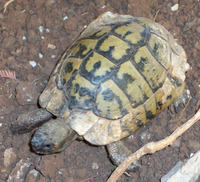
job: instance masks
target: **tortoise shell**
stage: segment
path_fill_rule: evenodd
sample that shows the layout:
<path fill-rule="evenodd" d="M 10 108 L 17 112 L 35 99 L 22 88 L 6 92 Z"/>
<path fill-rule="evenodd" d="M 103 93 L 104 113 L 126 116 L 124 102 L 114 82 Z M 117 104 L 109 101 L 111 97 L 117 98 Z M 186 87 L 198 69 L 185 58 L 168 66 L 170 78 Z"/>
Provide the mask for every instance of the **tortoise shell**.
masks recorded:
<path fill-rule="evenodd" d="M 107 12 L 94 21 L 83 31 L 75 42 L 66 51 L 60 59 L 50 78 L 49 83 L 41 95 L 39 100 L 41 106 L 56 116 L 64 119 L 71 127 L 74 130 L 92 144 L 103 145 L 119 140 L 132 134 L 136 130 L 148 122 L 156 115 L 175 101 L 183 92 L 185 85 L 185 73 L 189 68 L 183 48 L 177 44 L 169 32 L 162 26 L 146 18 L 137 18 L 125 15 L 114 14 Z"/>

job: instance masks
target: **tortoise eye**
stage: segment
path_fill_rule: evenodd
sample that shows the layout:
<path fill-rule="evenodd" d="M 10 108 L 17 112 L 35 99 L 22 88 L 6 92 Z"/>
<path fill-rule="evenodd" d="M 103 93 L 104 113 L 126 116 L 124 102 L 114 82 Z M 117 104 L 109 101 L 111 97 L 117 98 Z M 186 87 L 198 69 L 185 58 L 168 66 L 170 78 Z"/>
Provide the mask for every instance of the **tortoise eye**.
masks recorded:
<path fill-rule="evenodd" d="M 46 150 L 47 149 L 50 149 L 51 145 L 49 144 L 45 145 Z"/>

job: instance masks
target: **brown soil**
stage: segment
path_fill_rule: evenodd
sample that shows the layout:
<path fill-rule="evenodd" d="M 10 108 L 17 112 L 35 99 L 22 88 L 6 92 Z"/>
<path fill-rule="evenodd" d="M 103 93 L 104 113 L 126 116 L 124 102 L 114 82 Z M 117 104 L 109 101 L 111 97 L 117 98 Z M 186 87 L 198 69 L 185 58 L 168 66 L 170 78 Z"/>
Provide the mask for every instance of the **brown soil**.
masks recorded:
<path fill-rule="evenodd" d="M 0 70 L 10 70 L 15 72 L 16 76 L 20 83 L 12 79 L 0 78 L 0 182 L 9 181 L 24 181 L 28 182 L 39 181 L 53 181 L 58 182 L 65 181 L 73 182 L 90 181 L 101 182 L 106 180 L 115 168 L 109 160 L 108 155 L 104 147 L 98 147 L 89 145 L 82 141 L 75 141 L 71 146 L 61 153 L 53 155 L 49 155 L 41 156 L 34 153 L 30 150 L 29 141 L 32 133 L 21 135 L 12 135 L 10 131 L 11 122 L 12 124 L 20 114 L 25 113 L 38 107 L 37 103 L 37 99 L 45 86 L 49 76 L 59 58 L 66 48 L 72 43 L 87 24 L 104 12 L 109 11 L 154 19 L 168 29 L 185 49 L 188 57 L 188 61 L 192 68 L 187 74 L 187 85 L 191 92 L 192 98 L 179 123 L 177 121 L 181 112 L 173 115 L 167 110 L 158 115 L 154 120 L 137 132 L 135 133 L 134 137 L 128 138 L 126 142 L 133 147 L 133 152 L 149 141 L 156 141 L 163 138 L 171 133 L 175 128 L 188 119 L 196 112 L 200 105 L 200 41 L 199 37 L 200 33 L 200 2 L 196 0 L 120 0 L 50 0 L 16 0 L 9 4 L 5 13 L 3 7 L 7 0 L 1 0 L 0 5 Z M 200 149 L 200 123 L 198 122 L 178 139 L 173 145 L 152 155 L 148 155 L 141 158 L 142 167 L 134 173 L 130 173 L 130 177 L 123 175 L 118 181 L 147 181 L 156 182 L 174 166 L 179 161 L 190 157 L 190 155 Z M 178 2 L 179 6 L 178 11 L 171 11 L 171 7 Z M 36 66 L 32 68 L 29 61 L 35 61 Z"/>

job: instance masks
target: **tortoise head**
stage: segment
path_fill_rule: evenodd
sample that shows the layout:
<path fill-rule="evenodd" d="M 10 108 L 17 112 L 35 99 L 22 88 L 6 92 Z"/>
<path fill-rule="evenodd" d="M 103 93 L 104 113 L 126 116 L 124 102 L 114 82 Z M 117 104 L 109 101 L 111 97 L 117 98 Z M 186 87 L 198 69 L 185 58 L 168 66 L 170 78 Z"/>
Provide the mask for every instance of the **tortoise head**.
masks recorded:
<path fill-rule="evenodd" d="M 31 141 L 32 149 L 37 153 L 44 154 L 48 154 L 60 152 L 62 151 L 74 141 L 78 136 L 75 131 L 72 130 L 68 125 L 68 124 L 61 119 L 57 118 L 58 119 L 53 119 L 45 123 L 37 130 L 36 131 Z"/>

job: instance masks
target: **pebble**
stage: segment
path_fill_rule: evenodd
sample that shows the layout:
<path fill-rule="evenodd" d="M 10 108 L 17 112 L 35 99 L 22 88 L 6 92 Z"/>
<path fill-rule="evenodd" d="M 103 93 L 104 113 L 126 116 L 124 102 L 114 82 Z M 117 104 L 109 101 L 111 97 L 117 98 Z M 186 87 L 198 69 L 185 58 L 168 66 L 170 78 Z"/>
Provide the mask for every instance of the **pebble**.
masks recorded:
<path fill-rule="evenodd" d="M 61 176 L 63 172 L 62 171 L 58 171 L 58 172 Z"/>
<path fill-rule="evenodd" d="M 31 160 L 26 160 L 22 159 L 16 164 L 15 168 L 13 168 L 12 172 L 9 174 L 7 182 L 20 181 L 18 182 L 25 181 L 24 179 L 24 175 L 28 170 L 32 164 L 30 161 Z"/>
<path fill-rule="evenodd" d="M 98 169 L 99 167 L 99 165 L 97 163 L 93 162 L 91 168 L 94 169 Z"/>
<path fill-rule="evenodd" d="M 162 177 L 161 182 L 176 182 L 180 181 L 187 182 L 197 181 L 197 180 L 200 175 L 200 150 L 189 159 L 185 162 L 183 162 L 179 161 L 166 175 Z"/>
<path fill-rule="evenodd" d="M 16 161 L 17 157 L 15 153 L 13 148 L 9 148 L 5 150 L 4 155 L 4 166 L 7 167 L 12 164 Z"/>
<path fill-rule="evenodd" d="M 43 58 L 43 54 L 40 53 L 38 54 L 39 58 Z"/>
<path fill-rule="evenodd" d="M 49 33 L 50 33 L 50 29 L 46 28 L 46 32 Z"/>
<path fill-rule="evenodd" d="M 42 33 L 44 30 L 43 26 L 39 26 L 39 28 L 38 28 L 40 33 Z"/>
<path fill-rule="evenodd" d="M 171 11 L 177 11 L 179 6 L 179 4 L 176 4 L 171 7 Z"/>
<path fill-rule="evenodd" d="M 63 19 L 63 21 L 67 20 L 68 18 L 68 16 L 65 16 Z"/>
<path fill-rule="evenodd" d="M 38 64 L 34 61 L 29 61 L 29 64 L 33 67 L 34 67 Z"/>
<path fill-rule="evenodd" d="M 48 44 L 47 48 L 54 49 L 56 49 L 56 46 L 52 44 Z"/>

